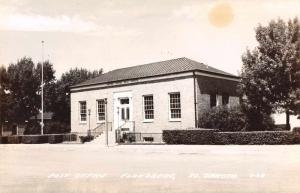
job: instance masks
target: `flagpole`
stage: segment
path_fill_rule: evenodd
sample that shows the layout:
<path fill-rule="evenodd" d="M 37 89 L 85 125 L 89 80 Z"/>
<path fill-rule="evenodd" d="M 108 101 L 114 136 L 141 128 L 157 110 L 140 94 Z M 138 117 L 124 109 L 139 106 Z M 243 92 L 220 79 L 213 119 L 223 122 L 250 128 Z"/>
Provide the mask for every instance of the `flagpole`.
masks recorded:
<path fill-rule="evenodd" d="M 43 98 L 44 100 L 43 92 L 44 84 L 43 77 L 44 79 L 43 74 L 43 72 L 44 68 L 43 70 L 44 60 L 44 41 L 41 41 L 42 45 L 42 62 L 41 66 L 42 70 L 41 81 L 41 135 L 43 135 L 44 121 L 44 111 L 43 104 L 44 106 L 43 102 L 44 104 Z"/>

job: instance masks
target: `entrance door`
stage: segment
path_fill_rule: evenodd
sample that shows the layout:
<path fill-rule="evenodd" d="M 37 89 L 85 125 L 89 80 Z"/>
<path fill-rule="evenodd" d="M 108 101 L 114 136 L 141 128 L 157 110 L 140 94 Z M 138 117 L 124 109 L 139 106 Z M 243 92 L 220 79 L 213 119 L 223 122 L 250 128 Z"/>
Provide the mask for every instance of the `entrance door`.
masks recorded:
<path fill-rule="evenodd" d="M 132 96 L 131 92 L 120 92 L 118 93 L 114 93 L 114 129 L 118 129 L 122 131 L 133 131 L 134 129 L 134 123 L 132 118 L 133 104 L 132 100 Z"/>
<path fill-rule="evenodd" d="M 127 96 L 126 98 L 120 98 L 118 99 L 120 104 L 118 110 L 119 110 L 118 115 L 119 113 L 119 119 L 121 124 L 123 125 L 126 123 L 124 122 L 129 122 L 130 120 L 130 100 Z"/>

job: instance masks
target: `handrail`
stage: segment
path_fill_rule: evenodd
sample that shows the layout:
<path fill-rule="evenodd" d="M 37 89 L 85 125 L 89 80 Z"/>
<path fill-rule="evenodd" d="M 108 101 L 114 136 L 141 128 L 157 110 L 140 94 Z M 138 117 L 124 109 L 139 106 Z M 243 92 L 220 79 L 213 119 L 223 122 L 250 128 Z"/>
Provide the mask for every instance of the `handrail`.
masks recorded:
<path fill-rule="evenodd" d="M 94 138 L 98 136 L 104 132 L 106 128 L 106 124 L 110 124 L 113 122 L 105 122 L 101 123 L 95 127 L 95 128 L 90 131 L 90 136 L 91 134 Z"/>
<path fill-rule="evenodd" d="M 95 128 L 90 131 L 92 132 L 97 132 L 97 128 L 98 130 L 101 126 L 105 125 L 105 122 L 101 123 L 95 127 Z M 100 131 L 101 131 L 101 130 L 100 129 Z"/>

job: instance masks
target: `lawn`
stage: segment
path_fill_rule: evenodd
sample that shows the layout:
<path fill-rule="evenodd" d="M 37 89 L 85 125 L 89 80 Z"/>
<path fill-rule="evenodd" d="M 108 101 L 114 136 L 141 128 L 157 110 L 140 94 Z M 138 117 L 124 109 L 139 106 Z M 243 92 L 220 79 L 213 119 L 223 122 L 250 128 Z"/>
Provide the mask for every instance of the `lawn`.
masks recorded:
<path fill-rule="evenodd" d="M 226 146 L 186 145 L 130 145 L 116 146 L 107 148 L 99 145 L 77 144 L 57 144 L 53 145 L 45 144 L 31 145 L 17 144 L 15 145 L 0 145 L 0 189 L 0 193 L 12 192 L 33 193 L 38 192 L 49 193 L 106 192 L 110 193 L 117 192 L 127 193 L 144 192 L 154 193 L 159 192 L 239 192 L 296 192 L 300 193 L 300 145 L 272 146 L 246 146 L 230 145 Z"/>

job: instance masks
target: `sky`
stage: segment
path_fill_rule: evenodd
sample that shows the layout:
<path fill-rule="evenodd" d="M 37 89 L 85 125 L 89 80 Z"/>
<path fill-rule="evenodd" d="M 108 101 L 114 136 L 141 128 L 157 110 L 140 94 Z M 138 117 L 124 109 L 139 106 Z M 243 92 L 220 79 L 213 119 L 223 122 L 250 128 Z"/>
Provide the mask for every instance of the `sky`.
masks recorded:
<path fill-rule="evenodd" d="M 0 64 L 6 66 L 25 56 L 31 57 L 36 63 L 42 60 L 42 49 L 41 41 L 44 41 L 44 58 L 53 63 L 57 78 L 71 68 L 82 67 L 91 70 L 103 68 L 104 72 L 115 69 L 181 57 L 186 57 L 237 75 L 242 66 L 241 57 L 247 48 L 253 49 L 256 45 L 254 28 L 260 24 L 265 25 L 271 20 L 281 18 L 287 20 L 296 16 L 300 18 L 300 0 L 270 1 L 237 1 L 221 0 L 215 1 L 193 0 L 70 0 L 0 0 Z"/>

